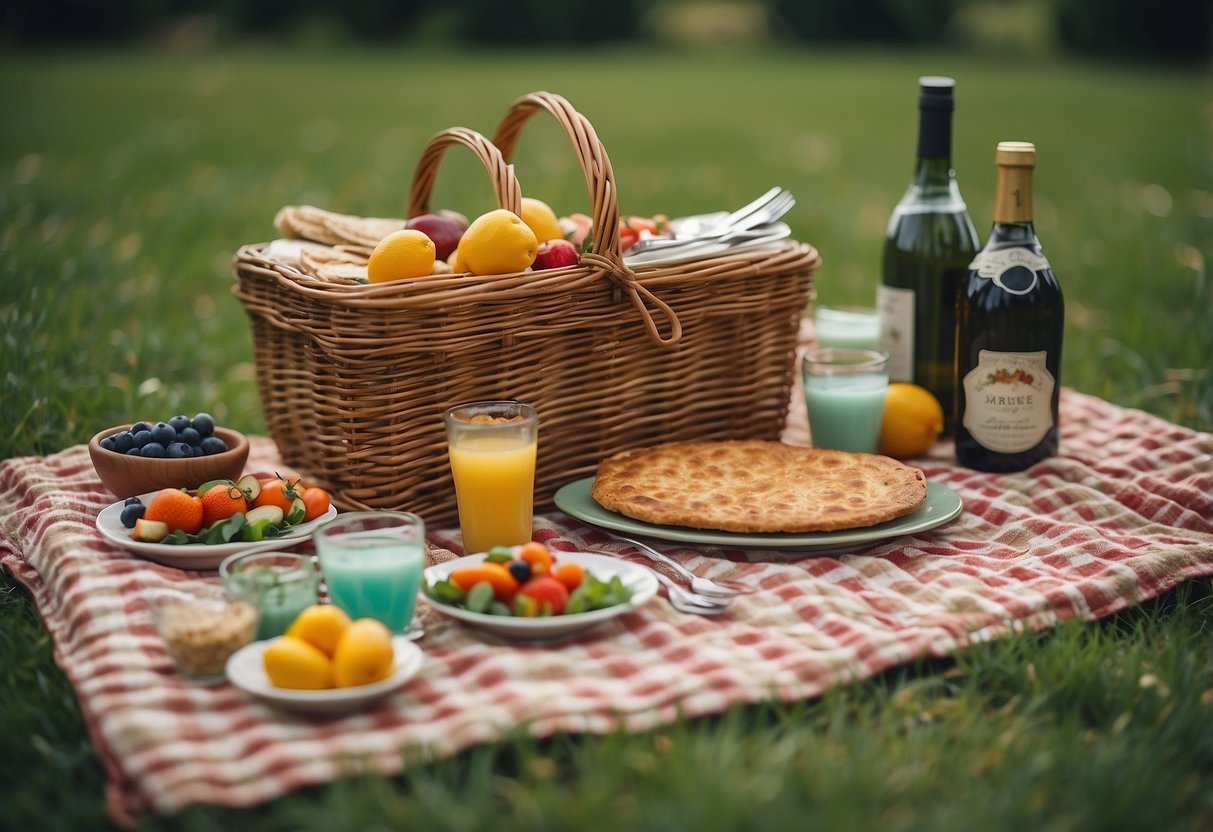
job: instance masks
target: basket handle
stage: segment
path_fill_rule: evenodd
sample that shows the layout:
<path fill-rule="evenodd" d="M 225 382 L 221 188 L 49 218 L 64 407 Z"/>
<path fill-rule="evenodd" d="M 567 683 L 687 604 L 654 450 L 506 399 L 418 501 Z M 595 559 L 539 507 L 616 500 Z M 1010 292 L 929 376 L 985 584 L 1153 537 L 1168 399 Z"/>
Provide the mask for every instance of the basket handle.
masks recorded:
<path fill-rule="evenodd" d="M 408 218 L 412 218 L 429 212 L 431 195 L 439 164 L 447 149 L 457 145 L 464 146 L 480 159 L 490 177 L 498 206 L 521 216 L 521 190 L 512 165 L 507 163 L 497 146 L 476 131 L 461 127 L 452 127 L 435 134 L 427 143 L 415 169 L 408 204 Z"/>
<path fill-rule="evenodd" d="M 496 130 L 492 141 L 506 161 L 511 159 L 521 128 L 530 117 L 542 109 L 553 116 L 571 140 L 584 174 L 592 206 L 593 233 L 591 250 L 581 256 L 581 262 L 619 285 L 627 294 L 640 315 L 651 340 L 659 346 L 672 347 L 681 340 L 682 326 L 674 310 L 639 282 L 633 270 L 624 263 L 620 245 L 619 226 L 620 215 L 613 171 L 608 156 L 591 123 L 560 95 L 540 91 L 521 96 L 512 103 Z M 667 320 L 669 335 L 663 337 L 655 320 L 650 304 Z"/>

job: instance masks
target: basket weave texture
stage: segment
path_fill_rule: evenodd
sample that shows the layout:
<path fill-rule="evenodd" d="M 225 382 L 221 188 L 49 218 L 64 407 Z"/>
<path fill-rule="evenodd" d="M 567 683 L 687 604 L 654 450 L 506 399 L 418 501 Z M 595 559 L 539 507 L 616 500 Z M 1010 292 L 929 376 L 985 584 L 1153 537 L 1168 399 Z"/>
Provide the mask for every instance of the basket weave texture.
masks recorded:
<path fill-rule="evenodd" d="M 328 487 L 341 508 L 410 510 L 437 527 L 458 518 L 441 414 L 452 404 L 489 399 L 516 399 L 535 405 L 540 416 L 535 506 L 547 507 L 559 486 L 594 472 L 600 459 L 623 450 L 683 439 L 777 438 L 784 422 L 800 316 L 812 296 L 812 275 L 820 260 L 814 247 L 789 240 L 772 249 L 733 252 L 694 260 L 628 268 L 620 253 L 618 200 L 611 163 L 590 122 L 560 96 L 540 91 L 514 101 L 491 141 L 470 130 L 455 127 L 435 135 L 421 155 L 410 196 L 409 217 L 426 212 L 438 164 L 448 147 L 464 146 L 483 162 L 500 206 L 519 212 L 521 193 L 509 160 L 523 124 L 538 111 L 553 116 L 569 136 L 584 174 L 592 207 L 593 245 L 575 267 L 491 276 L 440 275 L 373 285 L 322 281 L 265 254 L 263 244 L 243 246 L 236 257 L 234 292 L 250 317 L 257 378 L 267 427 L 287 464 Z"/>

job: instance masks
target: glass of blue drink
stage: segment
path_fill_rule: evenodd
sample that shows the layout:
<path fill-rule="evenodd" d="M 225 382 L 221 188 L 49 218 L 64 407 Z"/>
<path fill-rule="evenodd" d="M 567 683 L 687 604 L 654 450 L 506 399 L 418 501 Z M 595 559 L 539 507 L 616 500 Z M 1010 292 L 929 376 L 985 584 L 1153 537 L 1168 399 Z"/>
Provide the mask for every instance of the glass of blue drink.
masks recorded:
<path fill-rule="evenodd" d="M 818 347 L 807 350 L 802 359 L 802 371 L 812 446 L 854 452 L 875 452 L 878 443 L 888 381 L 888 354 L 873 350 L 825 347 Z"/>

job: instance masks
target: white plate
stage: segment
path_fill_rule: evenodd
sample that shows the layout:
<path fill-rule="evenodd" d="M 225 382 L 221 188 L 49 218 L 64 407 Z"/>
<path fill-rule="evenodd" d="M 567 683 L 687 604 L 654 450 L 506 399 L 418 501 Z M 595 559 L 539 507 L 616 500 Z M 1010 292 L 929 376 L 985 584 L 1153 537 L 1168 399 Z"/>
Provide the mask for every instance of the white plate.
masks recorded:
<path fill-rule="evenodd" d="M 268 646 L 280 638 L 252 642 L 234 653 L 226 663 L 226 676 L 234 686 L 284 709 L 313 713 L 330 714 L 346 713 L 362 707 L 396 690 L 416 675 L 423 661 L 422 651 L 405 636 L 392 636 L 394 659 L 392 674 L 384 680 L 360 686 L 319 690 L 292 690 L 271 685 L 265 673 L 262 656 Z"/>
<path fill-rule="evenodd" d="M 258 542 L 236 541 L 224 544 L 188 544 L 176 545 L 133 540 L 131 529 L 127 529 L 120 521 L 125 501 L 119 501 L 102 510 L 95 521 L 97 529 L 107 541 L 130 550 L 143 557 L 156 562 L 183 569 L 202 570 L 217 569 L 224 558 L 237 552 L 256 550 L 271 550 L 285 548 L 309 536 L 314 529 L 335 517 L 338 511 L 332 506 L 320 517 L 293 527 L 288 533 Z M 150 492 L 139 497 L 146 504 L 157 492 Z"/>
<path fill-rule="evenodd" d="M 588 572 L 604 582 L 617 575 L 633 593 L 628 602 L 603 609 L 573 614 L 533 618 L 480 614 L 436 601 L 423 593 L 421 597 L 430 607 L 446 615 L 503 637 L 528 640 L 555 640 L 593 626 L 640 607 L 656 595 L 658 587 L 657 579 L 645 568 L 621 559 L 581 552 L 554 552 L 557 563 L 564 561 L 578 562 Z M 424 578 L 428 587 L 449 576 L 452 571 L 462 566 L 483 561 L 487 555 L 481 554 L 456 559 L 425 569 Z"/>

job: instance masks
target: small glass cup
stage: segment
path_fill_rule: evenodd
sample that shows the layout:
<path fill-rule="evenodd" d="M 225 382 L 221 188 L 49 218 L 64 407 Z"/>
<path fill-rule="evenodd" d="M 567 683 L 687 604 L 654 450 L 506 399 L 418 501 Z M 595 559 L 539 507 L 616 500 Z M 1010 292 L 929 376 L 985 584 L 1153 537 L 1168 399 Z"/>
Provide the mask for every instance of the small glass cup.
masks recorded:
<path fill-rule="evenodd" d="M 855 452 L 875 452 L 878 443 L 888 382 L 888 354 L 879 351 L 817 347 L 809 350 L 802 357 L 802 371 L 812 446 Z"/>
<path fill-rule="evenodd" d="M 401 633 L 411 622 L 425 564 L 425 523 L 419 516 L 406 512 L 371 511 L 345 513 L 317 529 L 313 535 L 330 600 L 353 618 L 369 617 L 379 620 L 393 633 Z"/>
<path fill-rule="evenodd" d="M 538 425 L 538 415 L 534 407 L 514 401 L 495 401 L 460 405 L 445 411 L 445 421 L 451 470 L 455 484 L 464 554 L 484 552 L 496 545 L 520 545 L 531 540 Z"/>
<path fill-rule="evenodd" d="M 232 596 L 224 587 L 212 583 L 197 586 L 166 588 L 154 592 L 149 599 L 149 606 L 156 628 L 179 672 L 187 680 L 206 683 L 224 679 L 226 660 L 235 652 L 253 641 L 258 627 L 258 609 L 248 600 Z"/>
<path fill-rule="evenodd" d="M 816 342 L 819 347 L 830 347 L 844 349 L 857 349 L 880 350 L 880 319 L 875 309 L 855 306 L 818 306 L 814 314 Z"/>
<path fill-rule="evenodd" d="M 248 551 L 231 555 L 220 564 L 219 572 L 224 585 L 233 596 L 245 599 L 258 607 L 259 622 L 256 639 L 263 640 L 283 634 L 302 610 L 319 602 L 319 587 L 321 575 L 314 556 L 282 552 Z"/>

